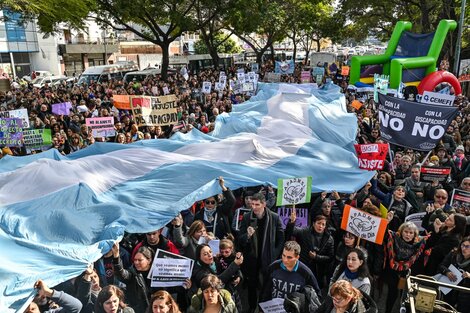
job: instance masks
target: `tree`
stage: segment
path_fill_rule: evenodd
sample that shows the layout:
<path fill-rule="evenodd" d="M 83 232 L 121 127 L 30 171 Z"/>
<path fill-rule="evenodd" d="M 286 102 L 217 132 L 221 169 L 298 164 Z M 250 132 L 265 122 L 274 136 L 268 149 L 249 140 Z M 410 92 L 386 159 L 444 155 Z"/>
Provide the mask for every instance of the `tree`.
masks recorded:
<path fill-rule="evenodd" d="M 286 14 L 285 9 L 282 4 L 283 0 L 260 0 L 256 1 L 248 0 L 237 0 L 233 2 L 225 21 L 225 27 L 234 33 L 250 47 L 256 55 L 257 63 L 261 63 L 263 55 L 268 49 L 272 47 L 275 42 L 280 41 L 286 36 Z"/>
<path fill-rule="evenodd" d="M 212 45 L 217 48 L 217 53 L 225 53 L 229 54 L 240 53 L 241 49 L 234 40 L 230 38 L 230 34 L 226 34 L 219 32 L 213 37 L 213 41 Z M 195 44 L 195 52 L 198 54 L 205 54 L 209 53 L 208 48 L 204 40 L 199 39 Z"/>

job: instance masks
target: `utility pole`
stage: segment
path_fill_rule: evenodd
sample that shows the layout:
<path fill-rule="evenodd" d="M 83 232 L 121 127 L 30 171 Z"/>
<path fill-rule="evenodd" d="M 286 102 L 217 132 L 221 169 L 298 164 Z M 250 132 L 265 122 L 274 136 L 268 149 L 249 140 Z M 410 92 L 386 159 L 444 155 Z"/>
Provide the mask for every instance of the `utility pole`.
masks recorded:
<path fill-rule="evenodd" d="M 461 44 L 462 34 L 464 26 L 465 8 L 466 4 L 466 0 L 462 0 L 461 7 L 460 19 L 459 24 L 456 47 L 456 54 L 454 64 L 454 73 L 457 77 L 459 76 L 460 58 Z"/>
<path fill-rule="evenodd" d="M 106 28 L 104 28 L 104 37 L 103 41 L 104 45 L 104 55 L 105 53 L 104 61 L 106 66 L 108 64 L 107 59 L 108 59 L 107 55 L 107 51 L 106 36 L 107 35 L 106 32 Z"/>

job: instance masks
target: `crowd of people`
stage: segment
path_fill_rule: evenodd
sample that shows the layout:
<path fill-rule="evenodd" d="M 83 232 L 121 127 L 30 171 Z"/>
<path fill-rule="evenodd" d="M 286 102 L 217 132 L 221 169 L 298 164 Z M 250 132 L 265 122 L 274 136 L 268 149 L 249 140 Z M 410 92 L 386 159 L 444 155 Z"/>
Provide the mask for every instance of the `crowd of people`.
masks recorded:
<path fill-rule="evenodd" d="M 430 154 L 394 145 L 382 171 L 353 195 L 333 191 L 314 194 L 308 210 L 308 227 L 296 227 L 296 210 L 292 210 L 287 225 L 283 226 L 275 205 L 276 191 L 270 185 L 232 190 L 226 187 L 223 177 L 219 178 L 221 193 L 198 202 L 182 212 L 163 228 L 144 234 L 127 234 L 124 239 L 80 276 L 51 289 L 42 281 L 37 282 L 38 295 L 25 312 L 122 312 L 126 313 L 165 312 L 254 312 L 260 310 L 259 304 L 277 298 L 283 298 L 286 312 L 377 312 L 379 300 L 385 298 L 384 312 L 394 312 L 400 304 L 399 295 L 409 274 L 443 275 L 465 287 L 470 287 L 470 208 L 468 203 L 457 206 L 449 205 L 454 188 L 470 193 L 470 104 L 464 96 L 456 100 L 459 112 L 439 144 Z M 126 144 L 141 140 L 168 138 L 176 132 L 189 132 L 196 128 L 203 133 L 210 132 L 218 115 L 245 101 L 247 96 L 228 89 L 208 94 L 202 93 L 202 82 L 209 81 L 215 84 L 219 78 L 219 70 L 205 70 L 185 77 L 179 73 L 172 75 L 165 81 L 156 76 L 140 82 L 134 81 L 128 84 L 114 80 L 86 85 L 63 85 L 38 88 L 25 84 L 0 95 L 0 107 L 2 111 L 24 108 L 28 110 L 31 128 L 50 128 L 52 136 L 52 147 L 64 154 L 73 153 L 97 142 L 110 142 Z M 113 107 L 113 95 L 163 95 L 166 89 L 178 99 L 178 123 L 170 126 L 137 126 L 131 112 Z M 192 275 L 182 286 L 161 288 L 152 287 L 148 276 L 157 248 L 195 260 Z M 347 89 L 347 78 L 327 71 L 328 75 L 318 84 L 335 83 L 342 87 L 348 103 L 348 111 L 356 114 L 358 122 L 357 143 L 382 143 L 376 103 L 372 99 L 361 99 L 365 104 L 359 109 L 352 108 L 351 102 L 360 96 Z M 382 246 L 369 242 L 341 229 L 343 211 L 346 204 L 381 217 L 380 205 L 386 206 L 388 226 Z M 114 117 L 115 136 L 94 138 L 85 123 L 86 117 Z M 452 168 L 446 181 L 422 182 L 420 166 L 442 166 Z M 452 291 L 443 298 L 461 312 L 470 312 L 470 294 Z M 2 148 L 2 154 L 23 155 L 42 152 L 25 146 Z M 72 102 L 71 115 L 52 114 L 52 103 Z M 421 230 L 405 217 L 418 212 L 424 213 Z M 293 75 L 281 77 L 282 82 L 299 83 L 301 67 L 297 67 Z M 273 68 L 272 64 L 265 64 L 260 67 L 259 81 Z M 215 254 L 208 242 L 220 238 L 219 253 Z M 236 79 L 237 68 L 228 68 L 224 71 L 229 79 Z M 461 272 L 461 278 L 449 269 L 454 266 Z"/>

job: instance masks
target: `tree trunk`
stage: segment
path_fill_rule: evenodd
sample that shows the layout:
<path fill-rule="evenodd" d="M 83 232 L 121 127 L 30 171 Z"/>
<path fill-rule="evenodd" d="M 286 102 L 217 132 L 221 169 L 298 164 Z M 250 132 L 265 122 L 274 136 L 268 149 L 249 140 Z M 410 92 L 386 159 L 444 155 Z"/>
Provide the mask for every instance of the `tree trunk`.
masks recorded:
<path fill-rule="evenodd" d="M 320 52 L 320 39 L 316 40 L 313 40 L 316 42 L 317 48 L 317 52 Z"/>
<path fill-rule="evenodd" d="M 271 52 L 271 59 L 273 64 L 275 64 L 275 55 L 274 46 L 272 43 L 269 47 Z"/>
<path fill-rule="evenodd" d="M 170 42 L 164 41 L 163 41 L 161 45 L 162 51 L 162 61 L 161 76 L 162 80 L 166 81 L 168 76 L 169 58 L 169 48 Z"/>
<path fill-rule="evenodd" d="M 297 46 L 297 43 L 294 39 L 293 42 L 293 55 L 292 57 L 295 63 L 296 60 Z"/>
<path fill-rule="evenodd" d="M 256 54 L 256 61 L 259 65 L 260 67 L 261 65 L 263 62 L 262 63 L 262 59 L 264 52 L 264 50 L 259 50 L 261 51 L 254 51 Z"/>
<path fill-rule="evenodd" d="M 219 57 L 217 51 L 217 49 L 213 47 L 209 47 L 208 45 L 208 50 L 213 62 L 214 68 L 214 69 L 218 70 L 219 68 Z"/>

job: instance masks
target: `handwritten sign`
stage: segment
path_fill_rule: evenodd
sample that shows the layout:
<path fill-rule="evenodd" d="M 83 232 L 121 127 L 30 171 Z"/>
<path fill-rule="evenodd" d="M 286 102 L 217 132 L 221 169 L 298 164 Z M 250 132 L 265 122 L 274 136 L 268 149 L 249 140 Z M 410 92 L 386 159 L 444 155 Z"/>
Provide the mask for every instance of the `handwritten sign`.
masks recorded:
<path fill-rule="evenodd" d="M 300 227 L 300 228 L 309 226 L 308 225 L 308 209 L 306 208 L 295 208 L 296 212 L 296 216 L 297 218 L 295 224 L 296 227 Z M 289 222 L 291 213 L 293 209 L 294 208 L 283 207 L 279 207 L 278 210 L 278 214 L 281 220 L 284 230 Z"/>
<path fill-rule="evenodd" d="M 51 135 L 51 130 L 49 129 L 33 129 L 31 130 L 24 130 L 23 133 L 23 137 L 25 145 L 28 148 L 37 148 L 45 146 L 48 146 L 52 144 Z"/>
<path fill-rule="evenodd" d="M 131 97 L 131 105 L 134 118 L 138 126 L 162 126 L 174 124 L 178 123 L 176 95 L 168 95 L 159 97 L 139 96 Z"/>
<path fill-rule="evenodd" d="M 373 170 L 382 170 L 384 166 L 385 159 L 387 155 L 388 151 L 388 144 L 354 144 L 359 163 L 359 168 L 372 171 Z"/>
<path fill-rule="evenodd" d="M 345 205 L 342 219 L 341 228 L 344 230 L 354 234 L 359 237 L 365 240 L 373 242 L 378 244 L 382 244 L 387 224 L 387 220 L 370 214 L 363 211 L 350 206 L 351 205 Z"/>
<path fill-rule="evenodd" d="M 259 305 L 264 313 L 286 313 L 285 309 L 284 308 L 284 299 L 279 298 L 275 298 L 269 301 L 259 303 Z"/>
<path fill-rule="evenodd" d="M 12 118 L 0 118 L 0 145 L 5 146 L 13 147 L 14 146 L 19 146 L 22 144 L 23 134 L 23 130 L 22 119 Z"/>
<path fill-rule="evenodd" d="M 86 126 L 91 128 L 93 137 L 110 137 L 115 136 L 114 122 L 114 118 L 112 117 L 98 117 L 94 118 L 86 118 Z"/>
<path fill-rule="evenodd" d="M 0 112 L 0 118 L 18 118 L 22 119 L 23 123 L 23 128 L 29 128 L 30 126 L 29 116 L 28 113 L 27 109 L 16 109 L 18 110 L 13 110 Z"/>
<path fill-rule="evenodd" d="M 298 178 L 278 179 L 278 183 L 277 206 L 290 205 L 310 202 L 311 195 L 311 191 L 312 177 L 310 176 L 308 177 Z"/>
<path fill-rule="evenodd" d="M 64 103 L 60 103 L 52 104 L 52 113 L 56 114 L 57 115 L 70 115 L 70 111 L 72 107 L 72 106 L 71 102 L 62 102 Z"/>

